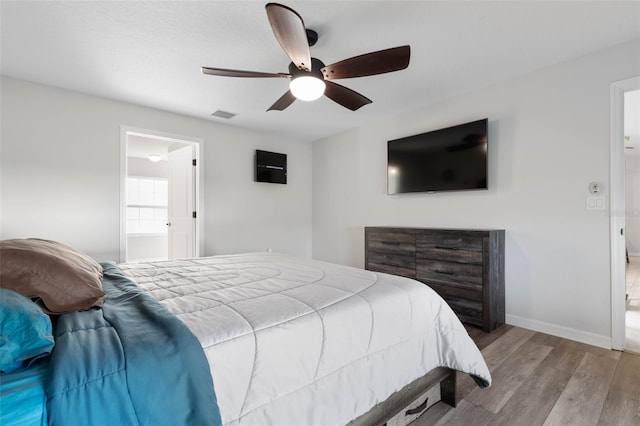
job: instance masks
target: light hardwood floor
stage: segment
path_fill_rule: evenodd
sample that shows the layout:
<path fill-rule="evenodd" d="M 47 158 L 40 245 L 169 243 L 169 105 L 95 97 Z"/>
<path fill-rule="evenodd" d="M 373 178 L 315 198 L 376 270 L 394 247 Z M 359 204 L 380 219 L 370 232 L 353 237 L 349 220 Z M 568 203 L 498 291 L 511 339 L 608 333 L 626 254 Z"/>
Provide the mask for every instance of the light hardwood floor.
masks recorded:
<path fill-rule="evenodd" d="M 625 349 L 640 354 L 640 257 L 633 256 L 629 258 L 630 262 L 627 264 L 626 273 L 626 288 L 627 298 L 625 323 L 626 321 L 626 336 Z"/>
<path fill-rule="evenodd" d="M 473 328 L 468 328 L 469 333 L 483 353 L 492 375 L 493 382 L 491 388 L 479 389 L 469 376 L 461 373 L 457 374 L 457 391 L 458 407 L 452 408 L 440 402 L 429 409 L 426 415 L 413 422 L 410 426 L 451 425 L 469 426 L 498 425 L 521 426 L 549 425 L 578 426 L 640 426 L 640 355 L 604 349 L 516 327 L 505 325 L 489 334 Z"/>

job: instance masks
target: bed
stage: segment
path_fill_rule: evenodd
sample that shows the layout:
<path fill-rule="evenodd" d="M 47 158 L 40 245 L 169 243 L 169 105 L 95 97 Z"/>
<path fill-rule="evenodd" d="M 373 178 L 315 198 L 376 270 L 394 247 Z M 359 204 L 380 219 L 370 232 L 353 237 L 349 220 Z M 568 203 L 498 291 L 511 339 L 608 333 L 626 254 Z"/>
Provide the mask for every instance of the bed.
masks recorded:
<path fill-rule="evenodd" d="M 245 254 L 159 262 L 122 264 L 102 263 L 102 282 L 107 294 L 101 307 L 61 315 L 56 326 L 56 345 L 51 354 L 47 383 L 66 380 L 67 373 L 55 375 L 55 371 L 65 370 L 57 363 L 67 358 L 64 338 L 70 329 L 83 332 L 84 317 L 113 316 L 114 305 L 143 301 L 148 314 L 133 313 L 141 306 L 123 309 L 123 316 L 131 320 L 107 319 L 108 327 L 93 324 L 88 329 L 119 328 L 133 332 L 132 336 L 112 340 L 135 343 L 150 332 L 136 329 L 136 322 L 151 318 L 151 322 L 176 319 L 172 326 L 187 342 L 165 348 L 177 336 L 166 337 L 159 332 L 162 355 L 154 357 L 155 366 L 139 367 L 147 376 L 137 378 L 138 387 L 124 393 L 137 394 L 171 372 L 180 372 L 162 386 L 183 386 L 170 394 L 188 396 L 169 410 L 152 395 L 141 401 L 127 401 L 116 404 L 135 407 L 131 418 L 128 412 L 121 416 L 125 424 L 323 425 L 385 423 L 393 414 L 388 410 L 422 393 L 426 384 L 451 385 L 451 370 L 469 373 L 480 387 L 491 385 L 491 377 L 480 352 L 447 304 L 428 287 L 410 279 L 276 253 L 250 253 Z M 48 424 L 64 424 L 55 406 L 58 401 L 46 384 Z M 63 416 L 73 415 L 73 408 L 88 398 L 81 391 L 64 399 Z M 127 349 L 115 356 L 128 364 L 129 353 L 141 350 L 159 351 L 145 341 L 142 348 Z M 76 376 L 95 364 L 96 352 L 82 364 L 74 363 Z M 182 359 L 183 346 L 194 341 L 201 352 Z M 152 422 L 139 417 L 143 409 L 163 413 Z M 105 410 L 117 411 L 111 401 L 92 401 Z M 185 411 L 196 417 L 180 417 L 172 422 L 166 415 Z M 99 338 L 89 345 L 71 345 L 72 352 L 80 350 L 79 346 L 99 347 Z M 139 355 L 139 365 L 144 366 L 149 354 Z M 78 410 L 81 416 L 93 416 L 91 409 Z M 181 376 L 188 377 L 187 383 L 181 383 Z"/>

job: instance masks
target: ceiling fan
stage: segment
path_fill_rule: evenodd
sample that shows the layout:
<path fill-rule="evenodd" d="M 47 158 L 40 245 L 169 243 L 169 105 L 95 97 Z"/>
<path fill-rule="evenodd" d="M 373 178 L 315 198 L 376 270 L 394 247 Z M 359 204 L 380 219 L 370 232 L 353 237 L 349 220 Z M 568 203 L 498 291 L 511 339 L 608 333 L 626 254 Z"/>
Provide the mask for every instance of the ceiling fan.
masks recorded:
<path fill-rule="evenodd" d="M 360 94 L 331 80 L 376 75 L 404 69 L 408 67 L 410 58 L 410 46 L 406 45 L 368 53 L 340 61 L 326 66 L 321 60 L 311 57 L 309 47 L 316 43 L 318 36 L 316 32 L 306 28 L 300 15 L 289 7 L 275 3 L 268 3 L 265 7 L 274 35 L 287 55 L 292 61 L 289 65 L 289 73 L 270 73 L 206 67 L 201 67 L 203 74 L 230 77 L 269 78 L 291 78 L 290 89 L 267 110 L 284 110 L 297 99 L 308 101 L 317 99 L 324 95 L 344 107 L 354 111 L 373 101 Z"/>

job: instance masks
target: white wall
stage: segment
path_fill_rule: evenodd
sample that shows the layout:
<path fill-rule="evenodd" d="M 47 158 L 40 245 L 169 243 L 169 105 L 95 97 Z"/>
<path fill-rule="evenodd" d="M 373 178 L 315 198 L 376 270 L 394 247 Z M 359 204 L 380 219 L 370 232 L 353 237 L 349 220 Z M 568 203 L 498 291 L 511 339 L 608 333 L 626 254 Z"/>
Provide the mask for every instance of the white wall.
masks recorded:
<path fill-rule="evenodd" d="M 0 239 L 34 237 L 53 239 L 77 248 L 100 260 L 118 260 L 120 231 L 120 127 L 125 126 L 204 139 L 200 181 L 204 183 L 204 198 L 201 254 L 207 255 L 271 249 L 306 256 L 311 256 L 311 143 L 288 140 L 180 115 L 99 98 L 2 77 L 0 163 Z M 253 168 L 255 148 L 287 153 L 289 166 L 287 185 L 271 185 L 254 182 Z"/>
<path fill-rule="evenodd" d="M 161 160 L 157 162 L 152 162 L 147 159 L 135 157 L 127 157 L 127 163 L 128 175 L 138 177 L 151 177 L 168 178 L 168 162 L 165 160 Z"/>
<path fill-rule="evenodd" d="M 609 196 L 609 103 L 610 83 L 640 74 L 640 40 L 532 73 L 521 77 L 392 118 L 387 121 L 313 143 L 313 258 L 362 267 L 364 263 L 364 226 L 400 226 L 472 228 L 497 228 L 506 230 L 506 316 L 509 323 L 604 346 L 609 346 L 611 333 L 609 246 L 609 219 L 606 211 L 586 211 L 585 202 L 590 181 L 603 182 L 605 196 Z M 426 194 L 386 195 L 386 144 L 388 140 L 478 119 L 489 118 L 489 190 Z"/>
<path fill-rule="evenodd" d="M 161 260 L 166 260 L 168 256 L 168 235 L 166 234 L 149 235 L 143 234 L 142 235 L 132 234 L 127 235 L 127 262 Z"/>

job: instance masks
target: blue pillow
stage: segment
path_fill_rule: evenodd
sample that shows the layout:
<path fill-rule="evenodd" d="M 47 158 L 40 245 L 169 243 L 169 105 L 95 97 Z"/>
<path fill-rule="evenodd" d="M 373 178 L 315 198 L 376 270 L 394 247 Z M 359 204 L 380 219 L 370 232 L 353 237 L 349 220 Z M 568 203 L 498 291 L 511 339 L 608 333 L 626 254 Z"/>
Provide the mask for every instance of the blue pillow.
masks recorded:
<path fill-rule="evenodd" d="M 38 306 L 35 302 L 11 290 L 0 288 L 0 373 L 8 373 L 29 366 L 33 361 L 50 353 L 54 345 L 51 320 Z"/>

